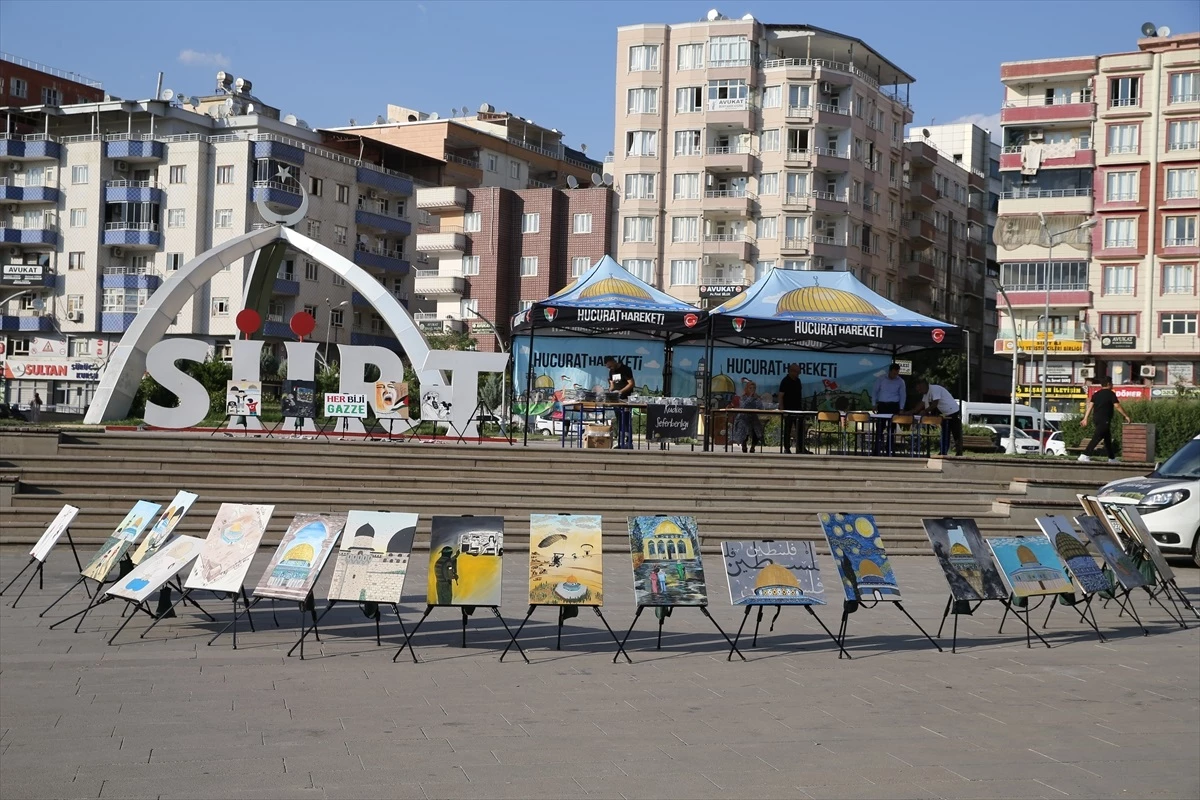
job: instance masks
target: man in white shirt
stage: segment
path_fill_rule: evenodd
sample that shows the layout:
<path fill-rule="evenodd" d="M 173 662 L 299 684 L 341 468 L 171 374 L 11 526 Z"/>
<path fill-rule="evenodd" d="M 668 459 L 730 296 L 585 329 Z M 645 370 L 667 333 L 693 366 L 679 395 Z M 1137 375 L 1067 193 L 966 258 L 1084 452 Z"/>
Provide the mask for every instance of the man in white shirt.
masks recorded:
<path fill-rule="evenodd" d="M 943 419 L 941 445 L 941 454 L 945 456 L 949 448 L 949 436 L 953 437 L 955 446 L 955 454 L 959 456 L 963 455 L 963 435 L 961 413 L 961 404 L 942 386 L 928 383 L 923 377 L 916 382 L 915 387 L 921 399 L 912 412 L 913 414 L 940 415 Z"/>

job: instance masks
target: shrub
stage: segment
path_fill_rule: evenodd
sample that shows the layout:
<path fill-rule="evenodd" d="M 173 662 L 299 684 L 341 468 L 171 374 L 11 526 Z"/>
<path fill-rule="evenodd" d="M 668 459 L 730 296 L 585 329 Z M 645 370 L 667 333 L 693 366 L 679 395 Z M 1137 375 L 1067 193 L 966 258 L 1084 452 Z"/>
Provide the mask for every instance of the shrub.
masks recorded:
<path fill-rule="evenodd" d="M 1186 442 L 1200 433 L 1200 400 L 1175 398 L 1121 403 L 1134 423 L 1154 423 L 1156 430 L 1156 459 L 1164 460 L 1181 447 Z M 1086 427 L 1081 426 L 1081 415 L 1064 418 L 1061 424 L 1064 442 L 1068 448 L 1084 446 L 1094 434 L 1096 428 L 1091 421 Z M 1112 424 L 1113 443 L 1119 450 L 1124 420 L 1118 413 Z"/>

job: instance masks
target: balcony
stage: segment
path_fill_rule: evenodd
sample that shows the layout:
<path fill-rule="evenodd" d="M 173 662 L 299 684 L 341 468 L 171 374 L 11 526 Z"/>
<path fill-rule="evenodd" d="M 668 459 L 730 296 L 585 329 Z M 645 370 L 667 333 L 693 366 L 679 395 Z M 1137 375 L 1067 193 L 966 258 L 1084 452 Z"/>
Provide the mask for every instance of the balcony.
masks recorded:
<path fill-rule="evenodd" d="M 161 142 L 146 138 L 130 138 L 125 134 L 107 135 L 104 147 L 104 158 L 133 162 L 147 162 L 162 161 L 165 151 L 165 145 Z"/>
<path fill-rule="evenodd" d="M 716 190 L 706 191 L 703 202 L 703 211 L 730 214 L 737 216 L 748 216 L 753 202 L 757 199 L 756 195 L 743 189 L 733 189 L 729 190 Z"/>
<path fill-rule="evenodd" d="M 720 172 L 749 173 L 754 172 L 754 160 L 758 153 L 750 147 L 727 147 L 708 147 L 706 152 L 707 156 L 705 166 L 709 171 Z"/>
<path fill-rule="evenodd" d="M 255 140 L 253 147 L 253 156 L 254 160 L 265 159 L 270 159 L 294 165 L 303 165 L 305 161 L 305 151 L 298 147 L 282 142 L 283 141 L 265 140 Z"/>
<path fill-rule="evenodd" d="M 457 332 L 466 332 L 466 323 L 463 319 L 447 318 L 435 312 L 416 312 L 412 316 L 422 332 L 435 334 Z"/>
<path fill-rule="evenodd" d="M 904 281 L 915 283 L 933 284 L 936 274 L 934 264 L 930 260 L 923 258 L 917 258 L 915 259 L 909 259 L 905 262 L 901 278 Z"/>
<path fill-rule="evenodd" d="M 105 203 L 150 203 L 162 205 L 163 201 L 163 192 L 156 181 L 140 181 L 114 180 L 105 183 Z"/>
<path fill-rule="evenodd" d="M 812 106 L 788 106 L 786 110 L 786 118 L 790 120 L 804 120 L 813 118 L 814 110 Z"/>
<path fill-rule="evenodd" d="M 41 133 L 21 136 L 0 135 L 0 159 L 18 161 L 53 160 L 60 160 L 62 148 L 59 143 Z"/>
<path fill-rule="evenodd" d="M 785 237 L 781 243 L 780 252 L 784 255 L 806 255 L 810 253 L 812 248 L 811 242 L 808 238 L 800 237 Z"/>
<path fill-rule="evenodd" d="M 1074 78 L 1084 79 L 1094 75 L 1097 70 L 1097 58 L 1092 56 L 1032 60 L 1001 63 L 1001 82 L 1022 84 Z"/>
<path fill-rule="evenodd" d="M 849 168 L 847 162 L 850 156 L 849 150 L 839 151 L 835 149 L 818 147 L 810 150 L 814 158 L 814 168 L 830 171 L 841 172 Z"/>
<path fill-rule="evenodd" d="M 708 234 L 703 237 L 703 253 L 707 255 L 717 255 L 729 257 L 736 261 L 747 262 L 751 261 L 752 240 L 748 236 L 741 234 Z"/>
<path fill-rule="evenodd" d="M 1039 212 L 1050 213 L 1075 213 L 1089 215 L 1093 212 L 1092 188 L 1088 187 L 1055 189 L 1026 188 L 1007 191 L 1001 194 L 998 214 L 1003 215 L 1034 214 Z"/>
<path fill-rule="evenodd" d="M 800 211 L 807 210 L 810 205 L 810 198 L 809 194 L 785 193 L 783 197 L 783 209 L 793 211 Z"/>
<path fill-rule="evenodd" d="M 415 270 L 414 292 L 419 295 L 430 297 L 461 296 L 466 288 L 465 278 L 459 275 L 441 275 L 438 270 Z"/>
<path fill-rule="evenodd" d="M 371 187 L 389 194 L 405 196 L 411 196 L 414 192 L 413 182 L 410 178 L 359 165 L 356 172 L 356 179 L 359 184 Z"/>
<path fill-rule="evenodd" d="M 967 258 L 975 261 L 982 262 L 986 260 L 986 249 L 984 243 L 969 237 L 966 239 Z"/>
<path fill-rule="evenodd" d="M 419 234 L 416 237 L 416 242 L 415 246 L 417 251 L 427 253 L 450 253 L 461 254 L 466 251 L 469 240 L 464 233 L 456 231 Z"/>
<path fill-rule="evenodd" d="M 160 247 L 162 242 L 162 236 L 157 223 L 121 222 L 110 222 L 105 224 L 102 245 L 107 246 L 115 246 L 140 249 L 156 249 Z"/>
<path fill-rule="evenodd" d="M 257 180 L 253 182 L 252 193 L 252 201 L 257 202 L 264 202 L 269 204 L 291 208 L 297 208 L 302 204 L 304 196 L 300 187 L 294 183 L 285 183 L 273 180 Z"/>
<path fill-rule="evenodd" d="M 915 205 L 932 206 L 936 201 L 941 196 L 932 183 L 925 180 L 914 180 L 905 182 L 905 187 L 909 193 L 909 201 Z"/>
<path fill-rule="evenodd" d="M 283 277 L 277 277 L 274 281 L 272 288 L 272 294 L 282 296 L 295 297 L 299 295 L 300 291 L 300 285 L 298 281 Z"/>
<path fill-rule="evenodd" d="M 846 258 L 846 240 L 837 236 L 815 235 L 810 238 L 812 252 L 816 258 L 828 262 Z"/>
<path fill-rule="evenodd" d="M 969 204 L 966 212 L 966 217 L 969 223 L 982 225 L 986 223 L 986 215 L 984 211 L 972 204 Z"/>
<path fill-rule="evenodd" d="M 818 121 L 825 121 L 837 124 L 845 124 L 846 120 L 829 120 L 828 116 L 848 117 L 850 114 L 850 109 L 844 106 L 819 103 L 814 106 L 817 113 Z"/>
<path fill-rule="evenodd" d="M 753 111 L 753 106 L 748 98 L 728 98 L 724 99 L 709 99 L 707 106 L 707 113 L 705 119 L 706 125 L 715 125 L 727 128 L 735 128 L 746 130 L 752 129 Z"/>
<path fill-rule="evenodd" d="M 33 204 L 42 203 L 57 204 L 61 197 L 61 193 L 59 189 L 47 186 L 16 185 L 9 177 L 0 177 L 0 202 L 18 204 Z"/>
<path fill-rule="evenodd" d="M 1071 98 L 1071 102 L 1046 104 L 1044 97 L 1032 97 L 1022 100 L 1018 99 L 1007 103 L 1001 110 L 1001 125 L 1039 124 L 1066 122 L 1090 122 L 1096 118 L 1096 104 L 1090 99 L 1090 95 L 1075 93 Z"/>
<path fill-rule="evenodd" d="M 49 315 L 22 315 L 0 314 L 0 330 L 14 332 L 46 332 L 54 330 L 53 321 Z"/>
<path fill-rule="evenodd" d="M 137 316 L 137 311 L 127 311 L 104 310 L 100 316 L 100 331 L 106 333 L 122 333 L 128 329 L 133 323 Z"/>
<path fill-rule="evenodd" d="M 932 144 L 922 141 L 911 141 L 906 144 L 910 161 L 914 168 L 923 169 L 927 169 L 935 167 L 938 162 L 938 153 L 936 148 Z"/>
<path fill-rule="evenodd" d="M 152 292 L 160 286 L 163 278 L 150 268 L 138 268 L 130 266 L 109 266 L 103 268 L 101 279 L 101 289 L 146 289 Z"/>
<path fill-rule="evenodd" d="M 418 209 L 429 211 L 466 211 L 468 196 L 466 189 L 455 187 L 438 187 L 436 188 L 423 188 L 416 190 L 416 205 Z"/>
<path fill-rule="evenodd" d="M 1090 148 L 1079 148 L 1073 143 L 1054 143 L 1045 145 L 1035 143 L 1026 145 L 1006 147 L 1001 154 L 1000 167 L 1004 171 L 1021 169 L 1027 157 L 1024 152 L 1026 148 L 1035 147 L 1040 148 L 1040 159 L 1037 163 L 1039 169 L 1067 168 L 1091 168 L 1095 166 L 1096 160 L 1095 151 Z"/>
<path fill-rule="evenodd" d="M 391 274 L 400 275 L 406 275 L 410 268 L 409 262 L 405 260 L 401 251 L 378 248 L 370 248 L 361 245 L 355 249 L 353 256 L 354 263 L 365 268 L 378 269 Z"/>
<path fill-rule="evenodd" d="M 360 228 L 368 228 L 397 235 L 406 236 L 411 233 L 412 227 L 410 222 L 401 218 L 374 212 L 359 208 L 355 214 L 356 225 Z"/>
<path fill-rule="evenodd" d="M 801 166 L 810 164 L 812 158 L 812 154 L 811 150 L 804 148 L 788 148 L 784 154 L 784 164 Z"/>
<path fill-rule="evenodd" d="M 844 190 L 839 192 L 833 192 L 814 190 L 809 193 L 813 201 L 813 206 L 815 210 L 841 213 L 845 212 L 848 201 L 848 192 Z"/>
<path fill-rule="evenodd" d="M 933 222 L 924 216 L 920 216 L 908 219 L 908 239 L 910 244 L 917 249 L 925 249 L 932 245 L 936 238 L 936 229 Z"/>
<path fill-rule="evenodd" d="M 27 225 L 25 218 L 15 218 L 5 221 L 0 220 L 0 243 L 19 246 L 24 245 L 49 245 L 58 246 L 60 239 L 55 218 L 49 215 L 45 215 L 39 220 L 30 221 Z"/>
<path fill-rule="evenodd" d="M 351 293 L 351 304 L 352 308 L 373 308 L 372 302 L 356 290 Z"/>

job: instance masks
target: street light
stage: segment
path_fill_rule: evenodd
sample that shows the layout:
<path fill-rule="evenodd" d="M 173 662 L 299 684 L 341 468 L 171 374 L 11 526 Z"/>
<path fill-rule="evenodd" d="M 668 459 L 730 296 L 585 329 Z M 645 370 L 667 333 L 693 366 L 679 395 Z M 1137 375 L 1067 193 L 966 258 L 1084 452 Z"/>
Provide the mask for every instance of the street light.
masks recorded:
<path fill-rule="evenodd" d="M 1047 375 L 1050 329 L 1050 275 L 1055 237 L 1063 237 L 1076 231 L 1092 229 L 1099 221 L 1095 218 L 1089 219 L 1080 224 L 1062 231 L 1051 233 L 1048 228 L 1045 212 L 1038 212 L 1040 226 L 1046 236 L 1048 252 L 1045 274 L 1044 308 L 1043 353 L 1041 373 L 1041 404 L 1038 427 L 1038 440 L 1039 448 L 1044 448 L 1045 416 L 1047 412 Z M 1018 345 L 1014 341 L 1014 349 Z"/>
<path fill-rule="evenodd" d="M 326 297 L 326 303 L 328 308 L 326 334 L 324 352 L 324 360 L 327 368 L 329 363 L 328 355 L 329 351 L 332 326 L 332 314 L 334 309 L 343 307 L 349 305 L 351 301 L 345 300 L 335 305 Z"/>
<path fill-rule="evenodd" d="M 494 322 L 483 315 L 472 306 L 468 305 L 465 310 L 469 313 L 479 318 L 489 325 L 501 352 L 507 355 L 508 352 Z M 510 420 L 508 411 L 507 366 L 502 373 L 502 390 L 501 419 L 504 421 L 502 431 L 507 430 Z"/>
<path fill-rule="evenodd" d="M 1016 454 L 1016 438 L 1014 433 L 1016 425 L 1016 403 L 1019 342 L 1015 315 L 1006 291 L 999 280 L 993 279 L 993 283 L 1004 302 L 1008 312 L 1012 329 L 1013 341 L 1012 374 L 1010 392 L 1010 418 L 1008 443 L 1005 451 L 1009 454 Z"/>

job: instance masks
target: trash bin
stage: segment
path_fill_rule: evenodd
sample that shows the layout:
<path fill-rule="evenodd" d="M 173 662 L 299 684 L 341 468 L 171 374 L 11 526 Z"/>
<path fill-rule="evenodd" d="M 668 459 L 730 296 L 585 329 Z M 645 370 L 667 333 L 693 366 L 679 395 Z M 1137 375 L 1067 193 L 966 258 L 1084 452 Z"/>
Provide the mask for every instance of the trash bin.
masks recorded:
<path fill-rule="evenodd" d="M 1121 452 L 1122 460 L 1133 462 L 1156 462 L 1156 434 L 1155 425 L 1150 423 L 1126 423 L 1122 429 Z"/>

